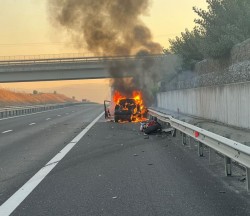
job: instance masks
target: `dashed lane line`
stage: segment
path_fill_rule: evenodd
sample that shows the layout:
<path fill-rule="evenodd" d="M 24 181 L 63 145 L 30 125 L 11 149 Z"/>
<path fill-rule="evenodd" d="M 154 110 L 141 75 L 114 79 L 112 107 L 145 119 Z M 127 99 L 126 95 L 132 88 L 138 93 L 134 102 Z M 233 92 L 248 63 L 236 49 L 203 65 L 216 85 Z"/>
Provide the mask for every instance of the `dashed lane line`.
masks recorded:
<path fill-rule="evenodd" d="M 36 125 L 36 123 L 30 123 L 29 126 Z"/>
<path fill-rule="evenodd" d="M 4 134 L 9 133 L 14 131 L 12 130 L 7 130 L 1 133 Z"/>

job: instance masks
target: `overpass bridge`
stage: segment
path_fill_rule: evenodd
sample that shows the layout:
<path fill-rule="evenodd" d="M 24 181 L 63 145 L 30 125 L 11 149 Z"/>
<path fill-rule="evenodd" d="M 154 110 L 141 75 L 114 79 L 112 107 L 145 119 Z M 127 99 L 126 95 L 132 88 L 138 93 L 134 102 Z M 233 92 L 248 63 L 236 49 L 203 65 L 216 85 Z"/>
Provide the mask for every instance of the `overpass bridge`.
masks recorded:
<path fill-rule="evenodd" d="M 159 60 L 164 58 L 164 55 L 131 56 L 112 56 L 100 57 L 88 56 L 88 57 L 78 54 L 69 54 L 65 55 L 48 55 L 24 56 L 0 57 L 0 83 L 15 82 L 43 81 L 66 80 L 91 79 L 112 78 L 109 72 L 109 68 L 114 64 L 118 62 L 136 62 L 144 60 L 148 58 Z M 126 73 L 126 76 L 133 76 L 133 71 Z M 125 75 L 117 74 L 117 78 Z"/>

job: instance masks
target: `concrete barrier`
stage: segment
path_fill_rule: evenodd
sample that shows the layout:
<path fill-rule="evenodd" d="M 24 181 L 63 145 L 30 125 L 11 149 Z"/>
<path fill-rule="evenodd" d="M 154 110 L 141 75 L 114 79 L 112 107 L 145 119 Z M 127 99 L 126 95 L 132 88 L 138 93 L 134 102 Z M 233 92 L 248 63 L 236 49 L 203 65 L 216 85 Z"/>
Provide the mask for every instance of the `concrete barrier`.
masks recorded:
<path fill-rule="evenodd" d="M 191 89 L 175 90 L 166 92 L 158 93 L 157 98 L 157 105 L 158 107 L 185 114 L 195 116 L 202 118 L 216 121 L 230 125 L 242 128 L 250 129 L 250 82 L 243 83 L 239 83 L 227 85 L 207 87 L 195 88 Z"/>

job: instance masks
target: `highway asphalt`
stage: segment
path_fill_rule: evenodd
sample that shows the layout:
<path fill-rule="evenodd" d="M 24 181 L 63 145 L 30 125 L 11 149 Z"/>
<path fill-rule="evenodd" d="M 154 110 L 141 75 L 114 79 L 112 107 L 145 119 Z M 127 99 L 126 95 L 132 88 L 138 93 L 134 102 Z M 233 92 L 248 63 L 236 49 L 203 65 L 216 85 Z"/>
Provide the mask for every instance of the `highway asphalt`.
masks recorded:
<path fill-rule="evenodd" d="M 114 215 L 125 216 L 159 216 L 163 215 L 184 216 L 206 215 L 211 216 L 244 216 L 250 215 L 250 203 L 249 194 L 242 192 L 238 192 L 227 186 L 220 177 L 212 174 L 210 170 L 199 163 L 197 155 L 185 150 L 182 145 L 176 143 L 176 139 L 166 134 L 145 137 L 139 130 L 139 123 L 126 123 L 120 124 L 112 122 L 108 122 L 102 117 L 79 141 L 20 205 L 16 208 L 12 214 L 26 216 L 41 215 L 52 216 L 59 215 L 110 216 Z M 102 112 L 102 105 L 83 105 L 19 118 L 0 121 L 0 204 L 2 204 L 52 158 L 92 121 Z"/>
<path fill-rule="evenodd" d="M 43 166 L 57 153 L 91 121 L 92 121 L 94 117 L 102 111 L 102 107 L 100 105 L 92 104 L 84 104 L 86 105 L 68 107 L 63 109 L 54 110 L 37 114 L 29 115 L 21 117 L 0 120 L 0 205 L 19 188 Z"/>

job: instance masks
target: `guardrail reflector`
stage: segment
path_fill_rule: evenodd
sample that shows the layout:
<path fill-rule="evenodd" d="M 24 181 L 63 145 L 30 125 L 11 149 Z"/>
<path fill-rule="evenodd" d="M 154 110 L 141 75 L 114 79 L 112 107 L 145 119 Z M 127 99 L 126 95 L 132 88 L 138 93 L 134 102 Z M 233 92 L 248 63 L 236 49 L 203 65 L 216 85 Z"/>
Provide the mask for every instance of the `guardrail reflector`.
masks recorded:
<path fill-rule="evenodd" d="M 199 132 L 195 131 L 194 134 L 196 138 L 199 137 Z"/>

